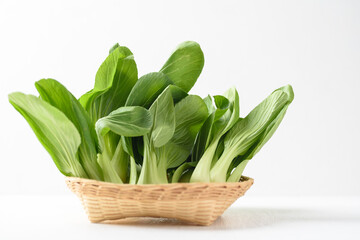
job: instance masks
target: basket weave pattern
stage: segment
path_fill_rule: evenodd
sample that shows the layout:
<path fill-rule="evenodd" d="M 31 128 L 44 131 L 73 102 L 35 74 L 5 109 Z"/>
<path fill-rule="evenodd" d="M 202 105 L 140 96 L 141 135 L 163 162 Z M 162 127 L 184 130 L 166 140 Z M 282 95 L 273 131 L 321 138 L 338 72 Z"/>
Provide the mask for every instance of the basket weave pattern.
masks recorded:
<path fill-rule="evenodd" d="M 253 183 L 253 179 L 246 177 L 242 177 L 242 181 L 235 183 L 183 183 L 148 185 L 117 184 L 79 178 L 66 177 L 66 182 L 68 186 L 80 199 L 91 222 L 100 222 L 108 220 L 117 220 L 130 217 L 152 217 L 173 218 L 199 225 L 210 225 L 236 200 L 241 196 L 243 196 Z"/>

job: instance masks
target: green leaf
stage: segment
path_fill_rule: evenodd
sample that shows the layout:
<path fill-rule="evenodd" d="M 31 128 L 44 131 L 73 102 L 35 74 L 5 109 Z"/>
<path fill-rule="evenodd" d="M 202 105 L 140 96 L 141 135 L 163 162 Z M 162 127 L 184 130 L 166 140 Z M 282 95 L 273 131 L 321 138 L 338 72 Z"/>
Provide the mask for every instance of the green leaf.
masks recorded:
<path fill-rule="evenodd" d="M 217 109 L 228 109 L 229 105 L 230 105 L 230 101 L 225 97 L 220 95 L 215 95 L 214 97 L 214 101 Z"/>
<path fill-rule="evenodd" d="M 133 107 L 121 107 L 111 113 L 107 116 L 102 118 L 97 121 L 95 127 L 99 138 L 99 142 L 102 153 L 99 156 L 98 161 L 104 172 L 104 180 L 116 183 L 123 183 L 127 178 L 127 172 L 129 161 L 129 155 L 124 151 L 124 146 L 127 150 L 126 145 L 123 146 L 119 136 L 114 136 L 115 134 L 123 136 L 141 136 L 146 134 L 151 130 L 152 124 L 152 117 L 149 110 L 138 106 Z M 116 142 L 116 150 L 113 152 L 113 146 Z"/>
<path fill-rule="evenodd" d="M 126 102 L 126 106 L 142 106 L 148 109 L 152 104 L 168 85 L 173 84 L 166 75 L 162 73 L 157 72 L 153 72 L 145 75 L 140 78 L 132 89 L 128 97 Z"/>
<path fill-rule="evenodd" d="M 233 127 L 239 117 L 239 97 L 237 92 L 235 88 L 231 88 L 224 93 L 224 98 L 217 97 L 217 106 L 222 108 L 216 109 L 208 118 L 202 129 L 200 130 L 199 137 L 194 147 L 195 151 L 193 161 L 199 161 L 193 173 L 191 178 L 191 182 L 210 182 L 210 171 L 212 162 L 214 158 L 214 154 L 216 153 L 217 146 L 221 138 L 227 131 Z M 225 97 L 227 101 L 224 99 Z"/>
<path fill-rule="evenodd" d="M 78 177 L 86 178 L 88 177 L 78 160 L 77 151 L 81 141 L 80 134 L 74 125 L 61 111 L 42 100 L 32 95 L 27 95 L 17 92 L 9 95 L 9 101 L 14 107 L 27 121 L 33 130 L 38 139 L 51 156 L 54 162 L 58 168 L 64 175 Z"/>
<path fill-rule="evenodd" d="M 153 119 L 153 126 L 150 134 L 152 143 L 156 148 L 160 147 L 168 142 L 173 136 L 175 129 L 175 113 L 174 106 L 171 93 L 169 88 L 166 88 L 163 93 L 159 96 L 149 109 L 152 115 Z"/>
<path fill-rule="evenodd" d="M 239 98 L 237 90 L 233 87 L 232 87 L 224 93 L 224 98 L 226 98 L 226 100 L 221 100 L 227 104 L 222 103 L 222 105 L 218 104 L 222 108 L 217 108 L 217 111 L 221 111 L 222 114 L 216 113 L 214 122 L 211 133 L 211 138 L 214 139 L 218 139 L 226 133 L 237 121 L 239 117 Z M 225 114 L 224 110 L 226 110 Z"/>
<path fill-rule="evenodd" d="M 117 43 L 109 50 L 109 54 L 110 54 L 119 47 L 120 47 L 119 43 Z"/>
<path fill-rule="evenodd" d="M 199 45 L 195 42 L 187 41 L 180 44 L 172 54 L 160 71 L 168 76 L 173 83 L 183 89 L 184 91 L 189 92 L 195 83 L 199 76 L 203 68 L 204 64 L 204 56 L 202 51 Z"/>
<path fill-rule="evenodd" d="M 257 144 L 250 153 L 248 153 L 247 159 L 252 159 L 252 158 L 265 144 L 273 135 L 275 131 L 276 131 L 283 119 L 289 106 L 293 100 L 294 98 L 294 93 L 291 85 L 288 85 L 283 87 L 276 90 L 274 91 L 279 91 L 279 90 L 284 92 L 288 95 L 288 99 L 287 103 L 276 117 L 267 127 L 261 139 L 260 138 Z"/>
<path fill-rule="evenodd" d="M 209 116 L 207 121 L 199 135 L 202 137 L 201 142 L 195 144 L 197 145 L 199 144 L 201 146 L 196 146 L 198 152 L 194 155 L 198 157 L 192 161 L 198 161 L 203 154 L 205 150 L 212 143 L 216 145 L 220 139 L 236 122 L 238 118 L 239 114 L 239 97 L 237 92 L 235 88 L 231 88 L 223 94 L 225 96 L 214 96 L 215 103 L 217 108 L 211 112 L 213 116 Z"/>
<path fill-rule="evenodd" d="M 190 95 L 185 98 L 175 105 L 175 121 L 176 125 L 174 134 L 170 141 L 162 147 L 156 150 L 160 160 L 158 161 L 164 161 L 166 169 L 176 167 L 183 163 L 187 158 L 191 152 L 194 144 L 195 139 L 200 129 L 207 117 L 208 113 L 206 105 L 202 99 L 198 96 L 194 95 Z"/>
<path fill-rule="evenodd" d="M 265 144 L 272 136 L 277 129 L 285 115 L 288 108 L 290 104 L 293 100 L 294 98 L 294 94 L 291 86 L 286 86 L 282 88 L 279 89 L 281 89 L 287 93 L 289 97 L 288 104 L 284 106 L 284 107 L 274 120 L 269 124 L 263 134 L 259 138 L 250 148 L 245 154 L 237 157 L 237 162 L 236 160 L 233 164 L 237 167 L 231 175 L 227 180 L 229 182 L 238 182 L 240 179 L 243 171 L 245 167 L 249 160 L 251 160 L 254 156 Z"/>
<path fill-rule="evenodd" d="M 213 101 L 211 96 L 209 95 L 203 99 L 208 109 L 209 115 L 215 111 L 216 109 L 213 104 Z"/>
<path fill-rule="evenodd" d="M 187 93 L 180 88 L 174 85 L 168 85 L 172 83 L 165 74 L 159 73 L 150 73 L 140 78 L 135 85 L 130 94 L 127 100 L 126 105 L 139 105 L 148 108 L 154 101 L 164 90 L 167 87 L 171 93 L 174 103 L 176 103 L 182 99 L 187 96 Z M 169 98 L 162 102 L 162 107 L 166 113 L 167 110 L 171 115 L 173 111 L 173 105 L 171 108 L 171 102 L 169 96 L 164 94 L 163 98 Z M 127 142 L 125 147 L 127 152 L 139 162 L 139 154 L 137 153 L 139 149 L 135 149 L 135 152 L 130 153 L 127 149 L 131 147 L 129 143 L 133 141 L 127 137 L 122 137 L 123 141 Z M 174 123 L 172 123 L 173 117 L 167 119 L 170 120 L 171 129 L 172 129 Z M 164 138 L 165 142 L 169 138 Z M 167 107 L 170 107 L 170 109 L 166 110 Z M 172 133 L 173 129 L 169 132 Z"/>
<path fill-rule="evenodd" d="M 198 162 L 202 157 L 206 149 L 209 145 L 210 139 L 210 135 L 213 124 L 214 123 L 215 113 L 212 113 L 206 120 L 202 126 L 196 138 L 196 140 L 193 149 L 191 159 L 192 162 Z"/>
<path fill-rule="evenodd" d="M 78 101 L 64 86 L 54 79 L 43 79 L 35 83 L 35 85 L 42 99 L 58 109 L 65 114 L 66 117 L 74 124 L 81 136 L 81 143 L 78 150 L 79 160 L 90 178 L 98 180 L 103 180 L 101 169 L 97 162 L 97 139 L 94 126 L 88 116 L 86 112 Z"/>
<path fill-rule="evenodd" d="M 291 86 L 286 86 L 276 90 L 247 115 L 244 119 L 240 119 L 227 134 L 224 140 L 224 152 L 211 170 L 211 181 L 218 182 L 225 182 L 227 172 L 232 161 L 237 156 L 246 154 L 246 152 L 254 146 L 254 144 L 262 143 L 261 137 L 265 138 L 270 135 L 265 134 L 269 126 L 273 125 L 274 120 L 277 126 L 279 125 L 278 119 L 283 118 L 278 116 L 284 114 L 283 109 L 289 105 L 293 99 L 293 92 Z M 268 129 L 268 133 L 273 133 L 274 132 Z"/>
<path fill-rule="evenodd" d="M 216 109 L 214 121 L 215 122 L 221 118 L 228 110 L 230 106 L 230 102 L 226 97 L 219 95 L 215 96 L 214 95 L 214 100 L 216 107 Z"/>
<path fill-rule="evenodd" d="M 79 100 L 89 114 L 92 121 L 94 123 L 99 119 L 108 115 L 113 111 L 125 105 L 126 100 L 132 88 L 135 84 L 137 80 L 137 68 L 132 53 L 128 48 L 120 46 L 114 46 L 110 51 L 109 55 L 101 65 L 96 75 L 94 88 L 90 91 L 82 96 Z M 110 181 L 119 183 L 121 182 L 120 178 L 112 168 L 111 170 L 111 160 L 119 143 L 120 137 L 113 133 L 109 133 L 100 137 L 102 146 L 101 145 L 102 153 L 98 158 L 98 162 L 101 166 L 103 168 L 105 181 Z M 125 127 L 115 127 L 116 124 L 110 122 L 111 118 L 100 123 L 104 123 L 103 130 L 101 131 L 108 131 L 112 126 L 118 131 L 122 131 Z M 129 129 L 128 133 L 138 128 L 133 126 Z M 120 124 L 124 124 L 122 121 Z"/>
<path fill-rule="evenodd" d="M 247 159 L 252 159 L 255 154 L 259 151 L 272 136 L 275 132 L 279 126 L 285 115 L 289 105 L 285 106 L 274 120 L 274 121 L 271 122 L 266 129 L 262 137 L 261 137 L 256 145 L 256 147 L 248 154 Z"/>
<path fill-rule="evenodd" d="M 171 92 L 174 104 L 178 103 L 180 101 L 186 97 L 187 96 L 188 96 L 187 92 L 186 92 L 179 87 L 175 85 L 170 85 L 168 86 Z"/>
<path fill-rule="evenodd" d="M 175 117 L 174 106 L 171 93 L 169 88 L 166 88 L 158 97 L 149 109 L 151 113 L 153 120 L 153 125 L 150 133 L 143 136 L 144 146 L 144 156 L 142 168 L 138 180 L 138 184 L 154 184 L 167 183 L 166 171 L 163 173 L 159 172 L 157 164 L 157 157 L 155 151 L 155 147 L 160 147 L 168 142 L 172 137 L 174 133 L 175 129 Z"/>
<path fill-rule="evenodd" d="M 153 123 L 151 115 L 149 111 L 142 107 L 136 106 L 134 107 L 121 107 L 116 110 L 112 112 L 107 116 L 102 118 L 97 121 L 95 127 L 99 137 L 104 135 L 110 131 L 122 136 L 128 136 L 132 137 L 135 136 L 141 136 L 149 132 Z"/>
<path fill-rule="evenodd" d="M 79 99 L 80 102 L 90 115 L 91 120 L 95 123 L 100 118 L 106 116 L 111 112 L 125 105 L 126 100 L 130 92 L 137 80 L 137 68 L 131 51 L 125 47 L 118 47 L 113 51 L 112 51 L 102 64 L 99 69 L 96 75 L 94 88 Z"/>

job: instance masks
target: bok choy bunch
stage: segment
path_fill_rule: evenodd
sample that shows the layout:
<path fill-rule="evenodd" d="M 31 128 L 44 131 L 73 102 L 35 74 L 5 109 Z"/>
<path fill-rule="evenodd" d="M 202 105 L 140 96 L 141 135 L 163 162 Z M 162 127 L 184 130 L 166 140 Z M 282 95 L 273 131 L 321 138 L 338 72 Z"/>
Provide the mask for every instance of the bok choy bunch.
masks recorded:
<path fill-rule="evenodd" d="M 133 54 L 128 48 L 117 44 L 111 48 L 108 56 L 101 65 L 96 74 L 94 87 L 77 100 L 62 84 L 53 79 L 42 79 L 34 84 L 40 96 L 27 95 L 19 92 L 9 94 L 9 101 L 26 120 L 43 146 L 49 153 L 60 172 L 67 176 L 86 178 L 116 183 L 143 184 L 155 184 L 185 182 L 239 182 L 246 165 L 270 138 L 278 127 L 294 97 L 292 87 L 288 85 L 275 90 L 246 116 L 242 118 L 239 114 L 239 97 L 236 88 L 231 88 L 222 95 L 208 96 L 204 98 L 188 93 L 197 80 L 204 66 L 204 55 L 198 43 L 188 41 L 179 45 L 159 71 L 139 77 Z"/>

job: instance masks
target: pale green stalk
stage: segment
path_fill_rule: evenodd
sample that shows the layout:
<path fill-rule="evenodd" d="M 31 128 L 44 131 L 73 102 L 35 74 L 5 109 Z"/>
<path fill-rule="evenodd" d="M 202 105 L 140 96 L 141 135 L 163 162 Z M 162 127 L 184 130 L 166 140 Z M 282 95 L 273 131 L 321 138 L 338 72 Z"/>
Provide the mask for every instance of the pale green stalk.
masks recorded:
<path fill-rule="evenodd" d="M 103 151 L 103 153 L 102 154 L 98 154 L 98 159 L 97 159 L 100 166 L 103 169 L 104 179 L 107 182 L 119 183 L 123 183 L 123 182 L 116 171 L 111 162 L 111 157 L 107 151 Z"/>
<path fill-rule="evenodd" d="M 116 171 L 123 182 L 126 182 L 127 176 L 127 171 L 129 163 L 129 155 L 125 152 L 121 142 L 120 140 L 119 142 L 116 149 L 111 161 L 111 163 L 115 170 Z"/>
<path fill-rule="evenodd" d="M 157 158 L 154 147 L 152 143 L 147 136 L 144 136 L 144 155 L 143 164 L 137 184 L 158 184 L 167 183 L 166 173 L 165 176 L 159 171 L 157 163 Z"/>
<path fill-rule="evenodd" d="M 230 165 L 233 159 L 237 156 L 237 152 L 235 151 L 227 151 L 227 149 L 225 149 L 223 153 L 219 159 L 213 167 L 210 172 L 210 178 L 211 182 L 226 182 L 226 175 Z"/>
<path fill-rule="evenodd" d="M 239 182 L 243 172 L 247 164 L 250 160 L 243 160 L 235 169 L 228 178 L 227 181 L 228 182 Z"/>
<path fill-rule="evenodd" d="M 136 184 L 137 182 L 137 168 L 135 160 L 131 155 L 130 157 L 130 175 L 129 184 Z"/>
<path fill-rule="evenodd" d="M 220 139 L 221 138 L 218 138 L 213 141 L 205 151 L 198 163 L 192 175 L 190 182 L 210 182 L 210 171 L 211 163 L 212 161 L 217 148 L 218 143 Z"/>

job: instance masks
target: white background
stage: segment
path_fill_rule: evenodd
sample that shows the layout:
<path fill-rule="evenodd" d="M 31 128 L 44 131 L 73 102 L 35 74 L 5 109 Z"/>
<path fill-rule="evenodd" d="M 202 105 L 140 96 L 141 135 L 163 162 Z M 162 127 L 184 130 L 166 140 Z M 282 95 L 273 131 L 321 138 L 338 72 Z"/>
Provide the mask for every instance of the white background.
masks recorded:
<path fill-rule="evenodd" d="M 81 236 L 86 229 L 91 237 L 132 235 L 137 229 L 140 235 L 151 236 L 162 226 L 147 224 L 128 228 L 88 224 L 79 203 L 65 186 L 64 179 L 23 118 L 8 104 L 7 93 L 18 91 L 35 94 L 34 82 L 42 78 L 56 78 L 78 97 L 93 87 L 96 70 L 108 54 L 108 49 L 116 42 L 129 47 L 135 55 L 140 75 L 159 70 L 177 44 L 188 39 L 199 42 L 205 55 L 205 67 L 192 93 L 201 95 L 222 93 L 231 86 L 236 86 L 240 94 L 242 117 L 276 88 L 291 83 L 295 92 L 295 99 L 278 131 L 269 142 L 249 164 L 243 173 L 254 178 L 255 183 L 245 198 L 240 200 L 213 227 L 208 239 L 224 234 L 271 239 L 282 235 L 284 239 L 324 239 L 323 232 L 329 235 L 326 239 L 341 237 L 345 239 L 358 236 L 360 232 L 352 232 L 360 221 L 359 203 L 360 189 L 360 106 L 360 1 L 198 1 L 192 0 L 170 1 L 38 1 L 0 1 L 0 207 L 1 223 L 0 238 L 7 239 L 43 238 L 54 237 L 53 233 L 60 233 L 56 237 Z M 172 237 L 195 236 L 193 228 L 172 227 L 160 232 L 161 236 Z M 183 235 L 175 233 L 174 229 L 183 229 Z M 242 232 L 234 234 L 236 229 Z M 201 237 L 203 232 L 196 232 Z"/>
<path fill-rule="evenodd" d="M 232 1 L 145 1 L 52 1 L 0 1 L 0 90 L 1 128 L 0 141 L 1 155 L 0 194 L 71 194 L 66 188 L 62 176 L 25 121 L 8 103 L 7 94 L 18 91 L 35 94 L 34 81 L 49 77 L 57 79 L 78 97 L 93 87 L 96 70 L 108 54 L 108 49 L 116 42 L 129 47 L 134 53 L 140 76 L 146 73 L 159 70 L 177 44 L 188 39 L 199 42 L 205 55 L 205 67 L 192 92 L 201 96 L 208 94 L 220 94 L 232 86 L 236 86 L 240 94 L 241 115 L 245 116 L 250 110 L 275 89 L 286 84 L 292 84 L 295 92 L 295 99 L 278 131 L 269 142 L 248 165 L 244 174 L 255 178 L 254 188 L 249 194 L 258 195 L 360 195 L 360 154 L 359 149 L 360 123 L 360 1 Z"/>

